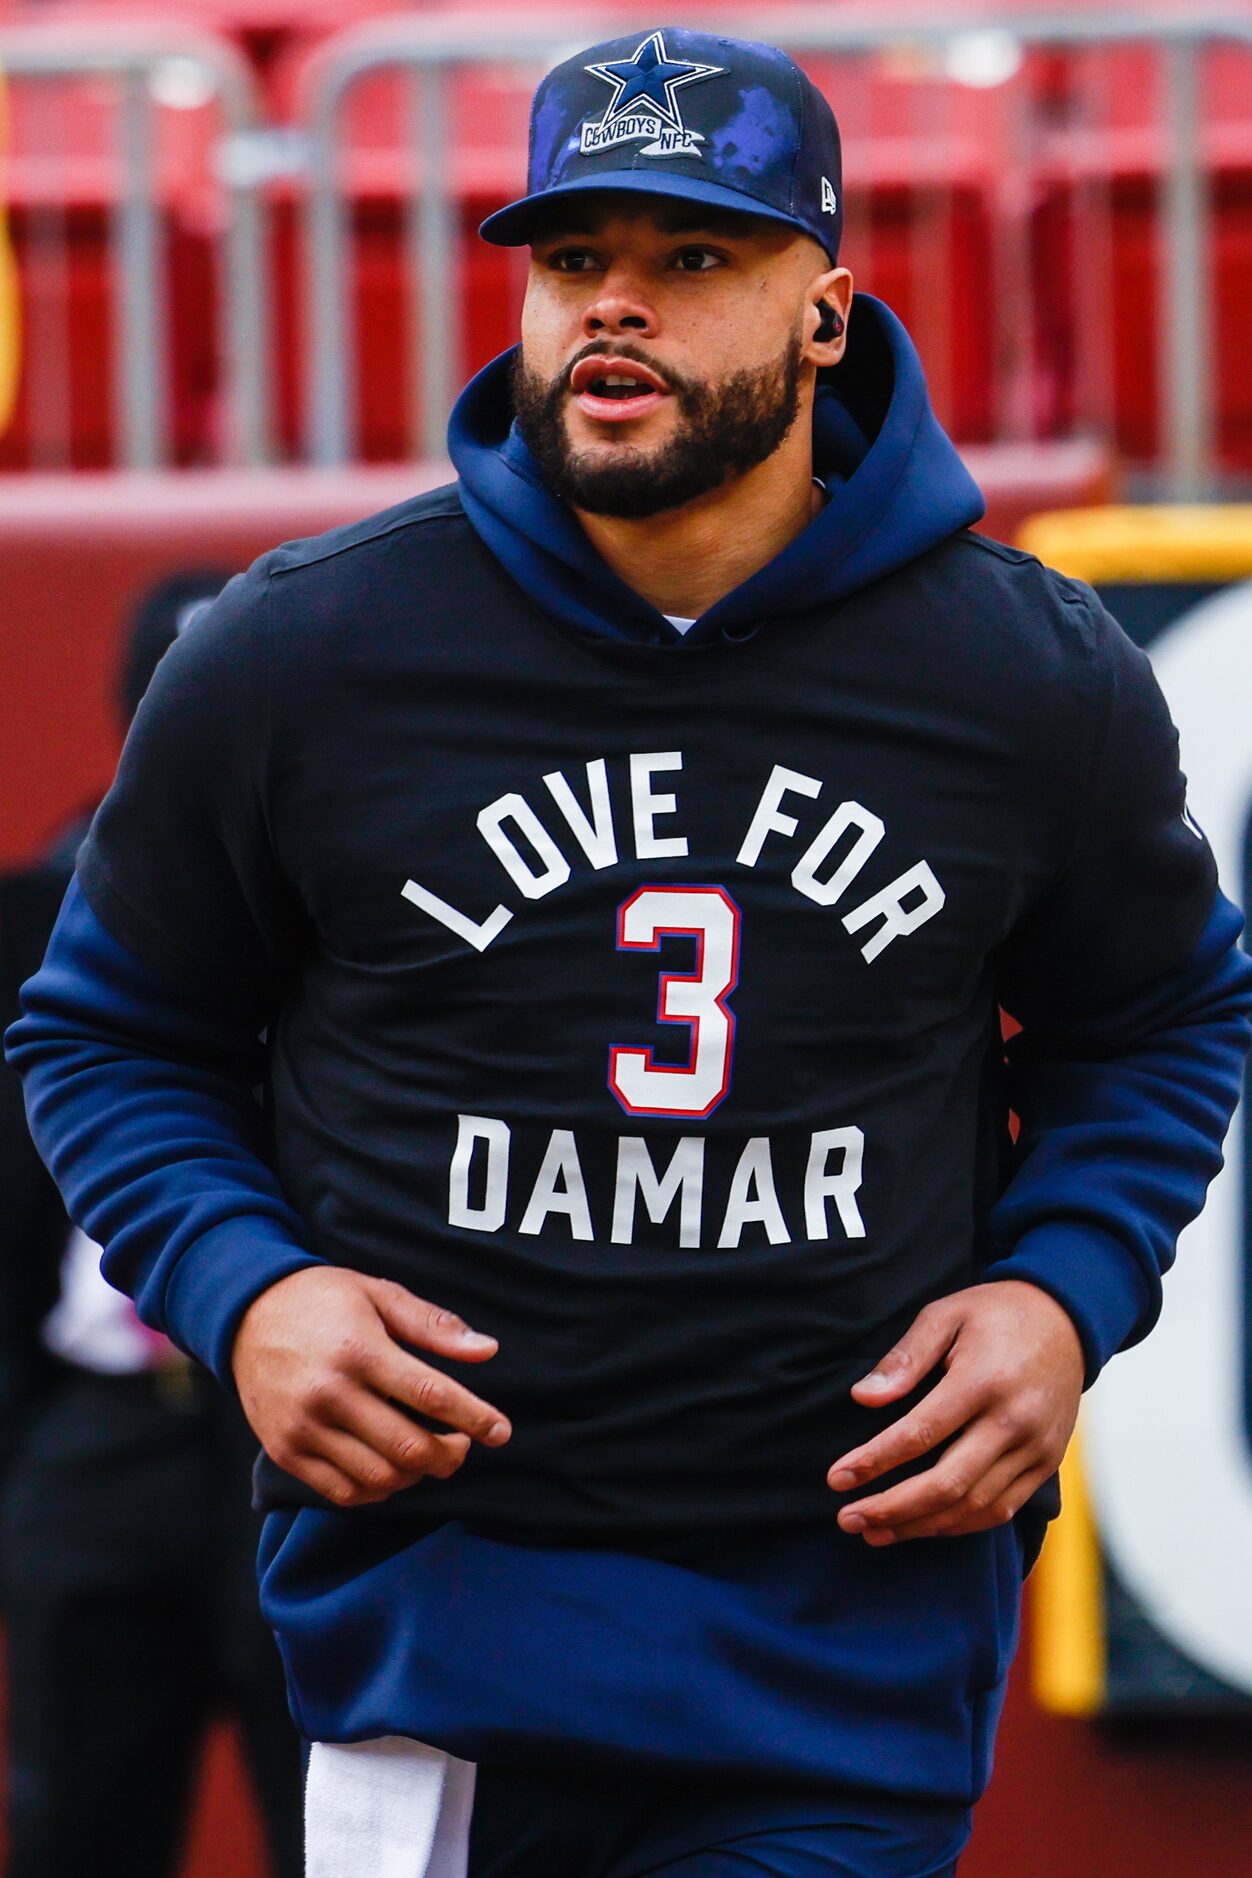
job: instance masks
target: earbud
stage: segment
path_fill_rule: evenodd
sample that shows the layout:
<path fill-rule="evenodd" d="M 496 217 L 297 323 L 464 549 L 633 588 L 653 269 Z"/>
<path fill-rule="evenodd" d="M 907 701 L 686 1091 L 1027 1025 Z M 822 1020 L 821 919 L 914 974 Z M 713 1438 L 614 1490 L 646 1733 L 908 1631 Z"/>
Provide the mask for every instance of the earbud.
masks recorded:
<path fill-rule="evenodd" d="M 820 317 L 814 336 L 815 342 L 821 344 L 827 343 L 842 336 L 845 329 L 844 319 L 826 300 L 818 300 L 817 307 Z"/>

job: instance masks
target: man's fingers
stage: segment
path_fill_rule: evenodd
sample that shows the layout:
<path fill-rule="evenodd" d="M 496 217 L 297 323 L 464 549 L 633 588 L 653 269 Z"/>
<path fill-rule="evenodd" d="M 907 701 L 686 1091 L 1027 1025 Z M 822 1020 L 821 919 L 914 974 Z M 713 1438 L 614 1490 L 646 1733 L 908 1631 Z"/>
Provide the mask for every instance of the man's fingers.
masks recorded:
<path fill-rule="evenodd" d="M 342 1432 L 354 1436 L 404 1478 L 405 1485 L 429 1471 L 433 1432 L 422 1428 L 401 1410 L 369 1392 L 362 1390 L 357 1393 L 344 1413 L 339 1426 Z"/>
<path fill-rule="evenodd" d="M 849 1491 L 929 1451 L 968 1422 L 978 1404 L 966 1386 L 950 1375 L 902 1418 L 859 1449 L 852 1450 L 835 1463 L 828 1472 L 828 1484 L 837 1491 Z"/>
<path fill-rule="evenodd" d="M 500 1411 L 451 1378 L 393 1346 L 381 1353 L 369 1366 L 368 1379 L 372 1387 L 430 1419 L 448 1425 L 491 1447 L 502 1446 L 511 1437 L 511 1425 Z"/>
<path fill-rule="evenodd" d="M 245 1412 L 271 1459 L 336 1505 L 350 1506 L 380 1500 L 427 1475 L 448 1478 L 462 1465 L 472 1438 L 500 1447 L 512 1433 L 505 1416 L 411 1352 L 414 1346 L 434 1350 L 456 1362 L 482 1360 L 496 1353 L 495 1339 L 475 1333 L 458 1316 L 414 1296 L 400 1285 L 331 1266 L 316 1266 L 287 1275 L 259 1295 L 247 1310 L 236 1336 L 231 1359 Z M 426 1423 L 443 1423 L 451 1433 Z"/>
<path fill-rule="evenodd" d="M 853 1385 L 851 1392 L 856 1400 L 865 1405 L 885 1404 L 899 1399 L 910 1392 L 948 1354 L 959 1327 L 960 1315 L 952 1298 L 934 1302 L 923 1309 L 903 1337 L 876 1364 L 872 1371 Z"/>
<path fill-rule="evenodd" d="M 839 1517 L 844 1530 L 861 1532 L 867 1545 L 891 1544 L 899 1538 L 956 1535 L 988 1529 L 1009 1520 L 1058 1465 L 1075 1421 L 1083 1379 L 1083 1351 L 1071 1318 L 1046 1294 L 1027 1282 L 1008 1280 L 979 1284 L 926 1308 L 880 1368 L 891 1373 L 878 1399 L 894 1399 L 903 1369 L 914 1383 L 921 1379 L 925 1365 L 941 1359 L 947 1374 L 898 1424 L 836 1461 L 827 1475 L 834 1490 L 855 1492 L 884 1471 L 917 1460 L 953 1434 L 958 1438 L 913 1480 L 843 1506 Z M 867 1378 L 853 1390 L 860 1401 L 872 1400 Z"/>
<path fill-rule="evenodd" d="M 481 1362 L 493 1356 L 499 1347 L 496 1339 L 473 1329 L 454 1313 L 423 1300 L 394 1281 L 370 1278 L 364 1281 L 367 1292 L 391 1334 L 406 1342 L 436 1351 L 460 1361 Z"/>
<path fill-rule="evenodd" d="M 512 1432 L 510 1422 L 499 1410 L 450 1377 L 393 1346 L 372 1356 L 364 1374 L 372 1387 L 430 1419 L 441 1422 L 495 1448 L 507 1442 Z M 495 1339 L 472 1330 L 454 1313 L 428 1303 L 392 1281 L 368 1279 L 367 1290 L 390 1337 L 464 1361 L 485 1361 L 499 1349 Z"/>
<path fill-rule="evenodd" d="M 387 1497 L 384 1492 L 369 1494 L 354 1476 L 349 1475 L 329 1461 L 314 1455 L 301 1455 L 288 1459 L 284 1464 L 286 1470 L 333 1504 L 344 1507 L 377 1502 Z"/>
<path fill-rule="evenodd" d="M 317 1438 L 316 1459 L 329 1464 L 349 1480 L 354 1490 L 354 1503 L 360 1503 L 366 1495 L 372 1500 L 381 1500 L 403 1485 L 411 1484 L 410 1478 L 401 1475 L 386 1459 L 375 1452 L 369 1444 L 353 1434 L 337 1429 L 320 1432 Z"/>
<path fill-rule="evenodd" d="M 932 1466 L 880 1493 L 853 1502 L 840 1509 L 839 1523 L 845 1531 L 856 1532 L 878 1524 L 895 1527 L 902 1523 L 948 1512 L 966 1499 L 1000 1461 L 1011 1442 L 989 1417 L 982 1416 L 970 1425 Z"/>
<path fill-rule="evenodd" d="M 957 1506 L 935 1515 L 891 1525 L 867 1528 L 863 1536 L 866 1542 L 875 1548 L 912 1539 L 966 1536 L 1007 1524 L 1051 1473 L 1049 1465 L 1022 1461 L 1027 1451 L 1023 1449 L 1004 1457 L 1004 1461 Z"/>
<path fill-rule="evenodd" d="M 318 1431 L 309 1459 L 328 1464 L 350 1481 L 354 1490 L 353 1504 L 381 1500 L 427 1476 L 444 1479 L 450 1477 L 462 1465 L 470 1444 L 466 1435 L 438 1436 L 416 1429 L 420 1458 L 415 1465 L 401 1467 L 356 1435 L 337 1428 Z"/>
<path fill-rule="evenodd" d="M 981 1491 L 989 1478 L 997 1478 L 1007 1454 L 1014 1454 L 1014 1473 L 1039 1455 L 1016 1437 L 1008 1437 L 991 1416 L 979 1416 L 931 1467 L 874 1495 L 839 1508 L 839 1523 L 845 1532 L 861 1532 L 878 1524 L 896 1528 L 908 1521 L 946 1515 Z"/>

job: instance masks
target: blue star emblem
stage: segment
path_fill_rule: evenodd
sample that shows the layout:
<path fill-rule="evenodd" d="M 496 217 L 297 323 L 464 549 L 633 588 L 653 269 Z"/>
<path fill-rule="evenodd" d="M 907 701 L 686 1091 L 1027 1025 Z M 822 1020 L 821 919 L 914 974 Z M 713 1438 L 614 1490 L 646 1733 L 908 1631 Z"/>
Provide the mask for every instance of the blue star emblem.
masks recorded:
<path fill-rule="evenodd" d="M 658 30 L 642 42 L 629 60 L 589 65 L 585 69 L 614 88 L 614 95 L 601 122 L 606 127 L 629 111 L 644 109 L 654 114 L 679 132 L 685 128 L 674 93 L 681 87 L 718 74 L 726 68 L 669 58 L 662 31 Z"/>

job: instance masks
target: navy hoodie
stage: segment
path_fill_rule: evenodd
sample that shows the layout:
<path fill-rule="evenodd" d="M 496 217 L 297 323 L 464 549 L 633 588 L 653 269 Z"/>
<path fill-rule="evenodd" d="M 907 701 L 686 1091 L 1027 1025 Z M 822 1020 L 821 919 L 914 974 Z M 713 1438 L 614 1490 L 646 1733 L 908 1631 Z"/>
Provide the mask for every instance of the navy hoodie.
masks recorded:
<path fill-rule="evenodd" d="M 599 560 L 511 431 L 505 359 L 466 388 L 451 425 L 458 486 L 262 558 L 169 653 L 138 716 L 9 1052 L 26 1079 L 32 1127 L 71 1207 L 145 1317 L 229 1380 L 231 1339 L 246 1305 L 275 1279 L 320 1259 L 396 1279 L 501 1339 L 479 1386 L 513 1418 L 514 1440 L 373 1509 L 337 1512 L 264 1457 L 262 1586 L 303 1728 L 320 1740 L 406 1732 L 469 1759 L 681 1766 L 967 1802 L 982 1788 L 1022 1576 L 1050 1500 L 996 1532 L 874 1551 L 839 1531 L 825 1467 L 900 1411 L 859 1410 L 847 1391 L 929 1300 L 982 1278 L 1026 1278 L 1061 1300 L 1079 1329 L 1089 1373 L 1151 1326 L 1178 1230 L 1200 1208 L 1239 1089 L 1252 975 L 1185 802 L 1173 730 L 1148 666 L 1085 588 L 968 531 L 982 504 L 929 408 L 916 355 L 889 311 L 861 296 L 847 359 L 819 388 L 813 437 L 828 504 L 783 554 L 708 611 L 684 639 Z M 1024 1024 L 1004 1064 L 999 1007 Z"/>

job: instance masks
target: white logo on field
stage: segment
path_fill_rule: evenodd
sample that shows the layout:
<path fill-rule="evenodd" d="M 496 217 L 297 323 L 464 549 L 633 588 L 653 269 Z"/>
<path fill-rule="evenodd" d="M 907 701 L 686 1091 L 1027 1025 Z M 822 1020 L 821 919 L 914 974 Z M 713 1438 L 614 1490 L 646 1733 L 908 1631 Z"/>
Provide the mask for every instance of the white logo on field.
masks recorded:
<path fill-rule="evenodd" d="M 661 30 L 641 42 L 630 59 L 589 65 L 583 69 L 613 87 L 613 96 L 600 120 L 585 119 L 580 126 L 580 153 L 586 156 L 625 142 L 642 141 L 642 156 L 701 156 L 702 133 L 686 128 L 675 94 L 683 86 L 720 74 L 725 68 L 669 57 Z"/>
<path fill-rule="evenodd" d="M 837 197 L 835 189 L 829 179 L 823 175 L 821 179 L 821 208 L 823 213 L 834 215 L 837 211 Z"/>

